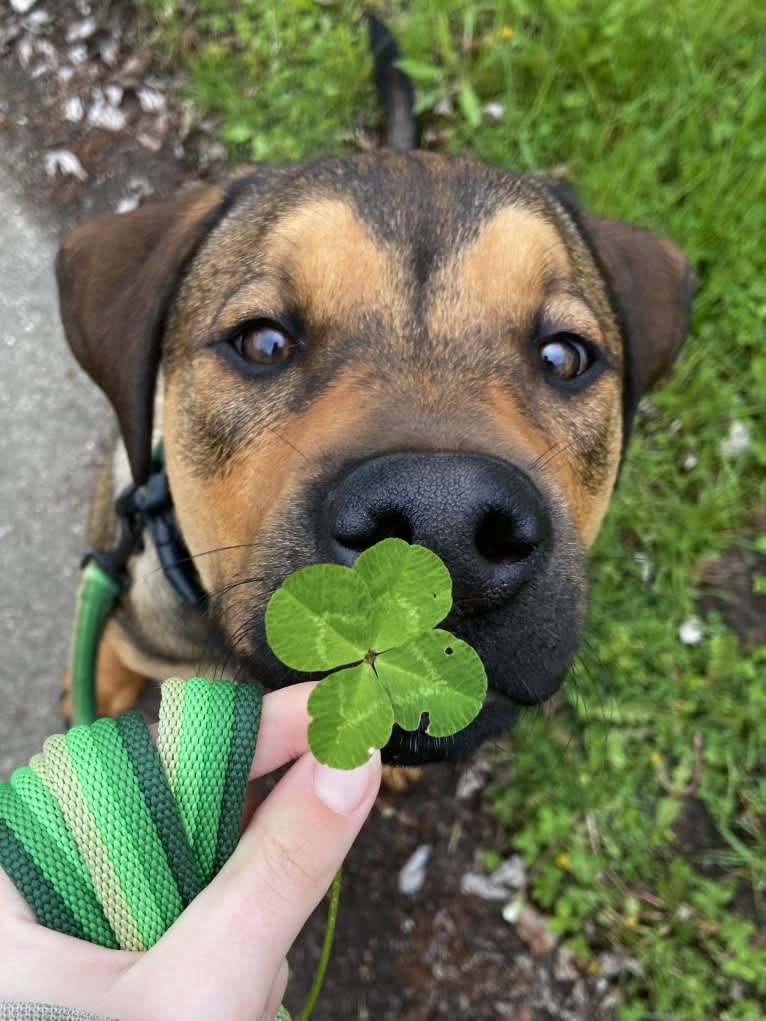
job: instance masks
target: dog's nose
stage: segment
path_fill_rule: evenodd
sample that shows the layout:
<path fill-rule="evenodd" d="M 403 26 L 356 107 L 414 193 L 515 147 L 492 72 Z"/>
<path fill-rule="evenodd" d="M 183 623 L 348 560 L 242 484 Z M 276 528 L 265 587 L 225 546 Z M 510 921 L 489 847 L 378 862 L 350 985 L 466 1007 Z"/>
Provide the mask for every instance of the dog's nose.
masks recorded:
<path fill-rule="evenodd" d="M 476 454 L 401 452 L 378 457 L 359 464 L 340 479 L 325 499 L 323 527 L 333 560 L 350 566 L 361 552 L 386 537 L 396 537 L 431 548 L 445 561 L 452 575 L 455 600 L 466 613 L 480 613 L 506 604 L 532 575 L 546 553 L 551 535 L 551 521 L 539 492 L 523 472 L 500 459 Z"/>

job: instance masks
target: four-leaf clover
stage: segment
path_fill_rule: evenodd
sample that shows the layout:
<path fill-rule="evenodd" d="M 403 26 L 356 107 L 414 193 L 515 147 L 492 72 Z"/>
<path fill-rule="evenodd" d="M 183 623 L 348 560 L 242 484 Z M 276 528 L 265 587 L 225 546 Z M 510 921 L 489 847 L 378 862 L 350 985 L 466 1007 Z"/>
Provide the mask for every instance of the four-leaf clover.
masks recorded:
<path fill-rule="evenodd" d="M 436 553 L 391 537 L 362 552 L 352 568 L 328 564 L 313 565 L 292 573 L 272 596 L 266 611 L 266 635 L 273 653 L 292 670 L 331 673 L 313 690 L 309 700 L 309 746 L 318 761 L 337 768 L 352 769 L 366 762 L 373 748 L 382 748 L 389 740 L 394 722 L 406 730 L 417 730 L 424 712 L 428 714 L 427 734 L 436 737 L 448 736 L 464 728 L 479 714 L 487 689 L 486 673 L 478 655 L 470 645 L 435 626 L 448 615 L 452 604 L 452 584 L 448 570 Z"/>

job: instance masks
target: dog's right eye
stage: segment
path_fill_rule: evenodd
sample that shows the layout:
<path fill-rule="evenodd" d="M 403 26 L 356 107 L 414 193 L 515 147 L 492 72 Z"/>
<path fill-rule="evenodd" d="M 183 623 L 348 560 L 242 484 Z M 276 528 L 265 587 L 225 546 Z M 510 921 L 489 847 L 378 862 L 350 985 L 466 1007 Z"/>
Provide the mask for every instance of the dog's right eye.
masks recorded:
<path fill-rule="evenodd" d="M 263 366 L 278 366 L 289 360 L 296 348 L 296 341 L 286 330 L 277 324 L 269 321 L 261 321 L 249 325 L 230 340 L 232 346 L 242 358 L 251 363 Z"/>
<path fill-rule="evenodd" d="M 544 373 L 561 381 L 569 381 L 584 374 L 592 364 L 593 359 L 585 345 L 580 338 L 573 334 L 561 332 L 549 337 L 540 350 L 541 363 Z"/>

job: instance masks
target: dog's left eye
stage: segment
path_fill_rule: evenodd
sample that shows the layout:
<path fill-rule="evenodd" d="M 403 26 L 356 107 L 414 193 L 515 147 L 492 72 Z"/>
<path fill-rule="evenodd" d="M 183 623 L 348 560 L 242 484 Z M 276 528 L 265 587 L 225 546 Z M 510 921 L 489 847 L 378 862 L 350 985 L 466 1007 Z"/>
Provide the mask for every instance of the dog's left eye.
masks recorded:
<path fill-rule="evenodd" d="M 590 366 L 593 360 L 585 344 L 575 335 L 564 333 L 558 333 L 548 339 L 540 349 L 540 355 L 542 367 L 545 372 L 559 380 L 570 380 L 583 374 Z"/>
<path fill-rule="evenodd" d="M 246 361 L 263 366 L 278 366 L 287 361 L 294 352 L 297 343 L 283 328 L 272 322 L 264 321 L 249 326 L 231 340 L 232 346 Z"/>

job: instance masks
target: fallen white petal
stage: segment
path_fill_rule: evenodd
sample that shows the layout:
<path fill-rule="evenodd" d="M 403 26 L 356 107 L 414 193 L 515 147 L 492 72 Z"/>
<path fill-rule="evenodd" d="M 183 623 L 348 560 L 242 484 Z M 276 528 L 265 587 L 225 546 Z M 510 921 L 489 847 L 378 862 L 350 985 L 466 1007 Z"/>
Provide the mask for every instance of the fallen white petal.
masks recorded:
<path fill-rule="evenodd" d="M 503 901 L 507 900 L 509 892 L 505 885 L 494 882 L 491 877 L 481 873 L 469 871 L 462 876 L 461 883 L 461 890 L 463 894 L 475 896 L 488 901 Z"/>
<path fill-rule="evenodd" d="M 748 427 L 741 421 L 736 420 L 731 423 L 728 436 L 720 442 L 719 448 L 722 456 L 729 458 L 735 457 L 748 449 L 751 442 L 751 436 Z"/>
<path fill-rule="evenodd" d="M 123 111 L 108 104 L 101 90 L 97 88 L 94 92 L 94 99 L 87 116 L 88 123 L 95 127 L 100 127 L 107 130 L 116 131 L 122 130 L 127 122 L 127 117 Z"/>
<path fill-rule="evenodd" d="M 498 866 L 491 874 L 490 878 L 493 883 L 513 889 L 523 889 L 527 883 L 527 875 L 525 866 L 523 860 L 520 855 L 512 855 Z"/>
<path fill-rule="evenodd" d="M 26 26 L 33 31 L 39 30 L 50 23 L 51 19 L 50 15 L 44 10 L 31 11 L 25 22 Z"/>
<path fill-rule="evenodd" d="M 505 905 L 502 911 L 503 920 L 509 924 L 514 925 L 518 922 L 525 904 L 525 899 L 522 894 L 518 894 Z"/>
<path fill-rule="evenodd" d="M 414 895 L 420 891 L 425 881 L 427 867 L 431 854 L 431 845 L 427 844 L 418 847 L 401 869 L 398 878 L 398 886 L 399 892 L 405 895 Z"/>
<path fill-rule="evenodd" d="M 66 42 L 78 42 L 83 41 L 91 37 L 96 32 L 96 22 L 94 18 L 90 17 L 74 23 L 67 29 L 66 38 Z"/>
<path fill-rule="evenodd" d="M 157 90 L 147 87 L 142 87 L 137 90 L 136 94 L 142 110 L 148 113 L 159 113 L 165 110 L 166 103 L 164 95 Z"/>
<path fill-rule="evenodd" d="M 678 633 L 679 638 L 683 644 L 690 645 L 694 645 L 699 644 L 703 637 L 703 632 L 701 623 L 699 619 L 695 617 L 690 617 L 680 625 Z"/>
<path fill-rule="evenodd" d="M 84 108 L 81 99 L 77 96 L 72 96 L 65 101 L 64 108 L 64 115 L 66 120 L 76 124 L 81 121 L 84 115 Z"/>
<path fill-rule="evenodd" d="M 69 150 L 61 149 L 55 149 L 45 153 L 45 169 L 48 177 L 53 178 L 59 172 L 66 176 L 73 176 L 84 182 L 88 176 L 77 156 Z"/>
<path fill-rule="evenodd" d="M 483 106 L 482 113 L 490 119 L 496 121 L 501 121 L 505 115 L 505 106 L 498 102 L 489 102 Z"/>
<path fill-rule="evenodd" d="M 137 208 L 140 202 L 140 196 L 135 194 L 121 198 L 115 207 L 115 213 L 120 214 L 131 212 Z"/>
<path fill-rule="evenodd" d="M 69 48 L 67 55 L 70 62 L 76 66 L 80 66 L 86 62 L 87 58 L 87 48 L 83 45 L 78 44 Z"/>
<path fill-rule="evenodd" d="M 34 51 L 34 47 L 30 37 L 25 37 L 20 42 L 17 49 L 17 54 L 20 64 L 25 70 L 29 68 Z"/>
<path fill-rule="evenodd" d="M 124 92 L 121 86 L 114 84 L 107 84 L 104 90 L 106 98 L 109 104 L 114 107 L 118 107 L 122 100 Z"/>

